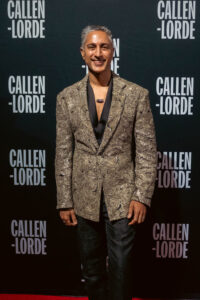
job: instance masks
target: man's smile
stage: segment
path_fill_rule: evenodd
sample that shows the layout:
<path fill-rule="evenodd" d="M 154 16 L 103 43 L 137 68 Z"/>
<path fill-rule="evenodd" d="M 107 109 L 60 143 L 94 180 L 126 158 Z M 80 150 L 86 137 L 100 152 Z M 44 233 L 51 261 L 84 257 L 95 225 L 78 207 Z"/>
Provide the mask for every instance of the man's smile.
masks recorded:
<path fill-rule="evenodd" d="M 102 60 L 92 60 L 93 63 L 97 66 L 102 66 L 106 60 L 104 59 Z"/>

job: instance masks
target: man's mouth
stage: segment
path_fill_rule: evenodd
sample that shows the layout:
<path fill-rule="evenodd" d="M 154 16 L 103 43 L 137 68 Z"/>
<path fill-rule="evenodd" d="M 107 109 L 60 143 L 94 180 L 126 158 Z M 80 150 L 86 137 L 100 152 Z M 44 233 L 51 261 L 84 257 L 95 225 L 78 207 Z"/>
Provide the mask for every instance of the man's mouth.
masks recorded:
<path fill-rule="evenodd" d="M 104 64 L 105 60 L 92 60 L 96 66 L 100 66 Z"/>

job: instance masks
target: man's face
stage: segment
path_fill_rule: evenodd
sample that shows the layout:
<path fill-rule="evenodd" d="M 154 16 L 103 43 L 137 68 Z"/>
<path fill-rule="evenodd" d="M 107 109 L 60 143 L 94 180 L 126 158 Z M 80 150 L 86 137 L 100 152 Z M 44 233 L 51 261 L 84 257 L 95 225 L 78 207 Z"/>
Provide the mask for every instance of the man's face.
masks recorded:
<path fill-rule="evenodd" d="M 101 31 L 92 31 L 87 35 L 86 40 L 84 46 L 79 50 L 81 50 L 81 54 L 90 71 L 96 73 L 101 73 L 107 70 L 110 70 L 110 64 L 113 57 L 113 54 L 114 50 L 111 42 L 108 36 L 105 32 Z"/>

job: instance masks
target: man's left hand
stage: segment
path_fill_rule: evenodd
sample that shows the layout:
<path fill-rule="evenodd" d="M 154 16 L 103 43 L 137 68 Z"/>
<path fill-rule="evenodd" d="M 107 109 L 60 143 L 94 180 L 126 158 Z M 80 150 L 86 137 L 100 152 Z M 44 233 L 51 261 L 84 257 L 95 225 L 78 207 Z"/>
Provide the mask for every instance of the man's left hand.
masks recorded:
<path fill-rule="evenodd" d="M 132 217 L 134 218 L 128 224 L 128 225 L 139 224 L 143 222 L 144 222 L 146 215 L 147 210 L 146 206 L 142 203 L 134 200 L 133 199 L 130 203 L 128 214 L 127 218 L 130 219 Z"/>

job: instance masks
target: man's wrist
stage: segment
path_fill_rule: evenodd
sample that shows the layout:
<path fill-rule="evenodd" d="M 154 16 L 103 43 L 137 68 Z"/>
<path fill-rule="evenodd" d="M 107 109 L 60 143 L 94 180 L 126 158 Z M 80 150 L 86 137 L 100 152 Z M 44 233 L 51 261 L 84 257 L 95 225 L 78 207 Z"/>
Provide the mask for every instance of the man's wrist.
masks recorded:
<path fill-rule="evenodd" d="M 149 207 L 146 203 L 142 202 L 137 199 L 133 199 L 130 201 L 134 201 L 139 203 L 143 205 L 147 208 Z"/>

